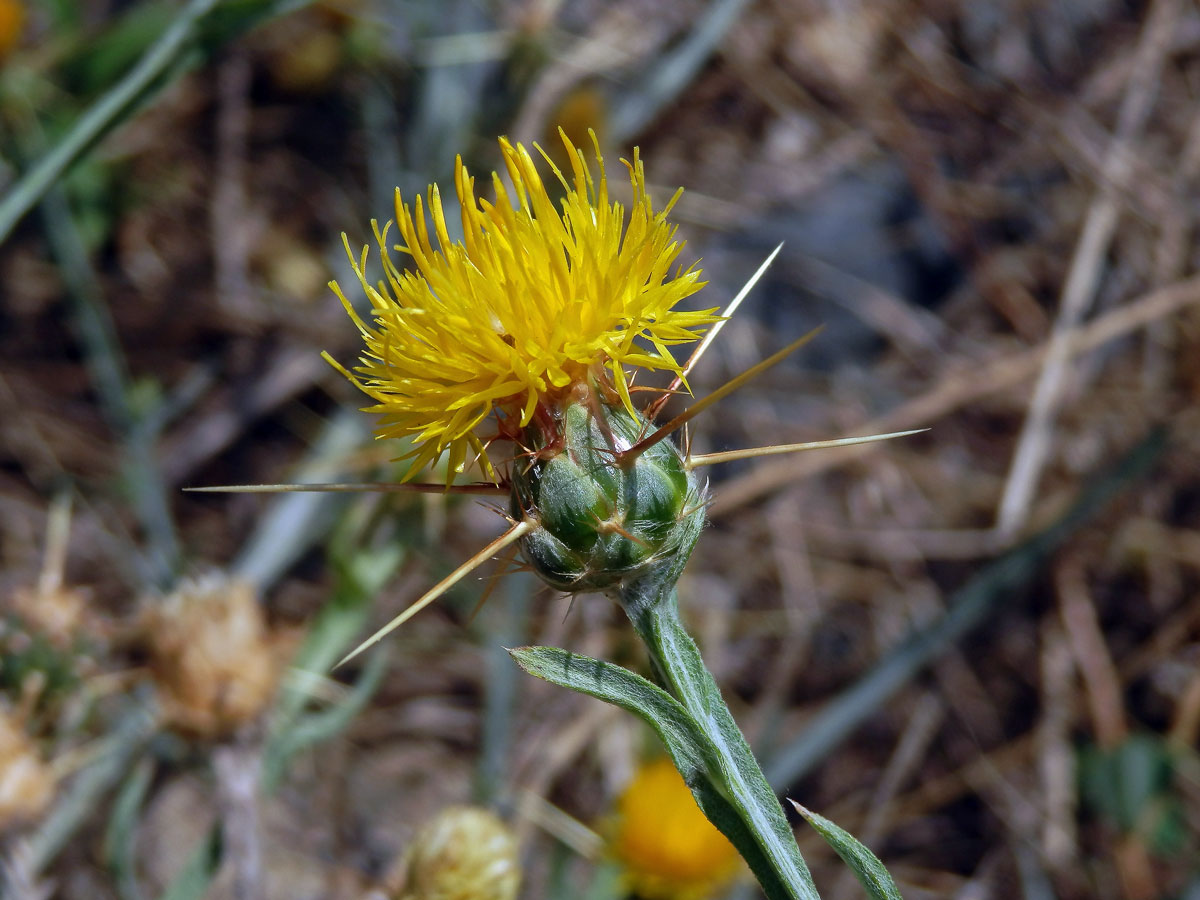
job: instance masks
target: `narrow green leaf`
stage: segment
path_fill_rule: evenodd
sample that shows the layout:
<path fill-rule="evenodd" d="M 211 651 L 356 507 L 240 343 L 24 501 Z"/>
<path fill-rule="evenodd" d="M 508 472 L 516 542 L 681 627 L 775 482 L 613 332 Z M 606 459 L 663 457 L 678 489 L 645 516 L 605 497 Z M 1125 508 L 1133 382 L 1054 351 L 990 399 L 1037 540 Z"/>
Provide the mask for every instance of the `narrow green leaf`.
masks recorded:
<path fill-rule="evenodd" d="M 300 750 L 332 738 L 346 729 L 354 718 L 366 707 L 385 675 L 389 656 L 384 647 L 369 657 L 360 676 L 351 690 L 339 702 L 321 711 L 299 715 L 291 720 L 288 729 L 274 731 L 263 751 L 263 784 L 268 793 L 276 788 L 292 758 Z"/>
<path fill-rule="evenodd" d="M 320 677 L 325 675 L 363 628 L 369 616 L 371 601 L 404 559 L 406 549 L 401 546 L 392 546 L 376 550 L 359 552 L 346 562 L 335 593 L 313 620 L 302 644 L 291 663 L 292 669 L 302 673 L 312 673 Z M 271 724 L 272 735 L 291 729 L 311 699 L 310 693 L 293 685 L 285 685 L 276 701 Z"/>
<path fill-rule="evenodd" d="M 608 702 L 639 716 L 655 730 L 706 817 L 730 840 L 754 873 L 769 900 L 789 900 L 797 896 L 781 881 L 756 839 L 730 802 L 708 777 L 709 763 L 716 764 L 718 756 L 703 733 L 674 698 L 644 678 L 619 666 L 551 647 L 526 647 L 508 650 L 516 662 L 528 673 L 544 680 Z"/>
<path fill-rule="evenodd" d="M 0 200 L 0 243 L 5 240 L 19 221 L 41 200 L 47 190 L 104 136 L 138 111 L 156 91 L 175 79 L 200 58 L 196 50 L 202 48 L 211 54 L 249 29 L 272 17 L 308 5 L 309 0 L 190 0 L 160 34 L 152 40 L 136 63 L 116 82 L 90 105 L 57 143 L 46 151 Z"/>
<path fill-rule="evenodd" d="M 146 745 L 158 730 L 158 715 L 150 704 L 137 703 L 129 708 L 110 731 L 93 763 L 76 774 L 63 789 L 53 808 L 29 837 L 26 863 L 29 870 L 36 873 L 48 866 L 62 849 L 74 839 L 79 828 L 92 817 L 114 785 L 124 777 L 133 761 L 139 758 Z"/>
<path fill-rule="evenodd" d="M 139 897 L 136 869 L 135 839 L 143 805 L 155 773 L 155 764 L 152 757 L 144 757 L 132 770 L 114 799 L 103 846 L 103 853 L 106 863 L 113 874 L 118 895 L 129 900 Z"/>
<path fill-rule="evenodd" d="M 405 557 L 405 548 L 397 544 L 373 550 L 357 552 L 342 562 L 338 587 L 333 596 L 315 617 L 300 648 L 291 663 L 292 675 L 280 690 L 271 713 L 269 732 L 263 755 L 263 787 L 269 792 L 277 788 L 293 755 L 302 748 L 336 735 L 366 706 L 386 672 L 387 655 L 381 652 L 368 661 L 351 691 L 333 705 L 316 712 L 306 712 L 313 695 L 306 687 L 305 678 L 320 680 L 360 632 L 368 619 L 371 601 Z"/>
<path fill-rule="evenodd" d="M 893 880 L 881 861 L 863 844 L 846 831 L 826 818 L 789 799 L 793 807 L 818 832 L 855 874 L 873 900 L 904 900 Z"/>
<path fill-rule="evenodd" d="M 213 878 L 220 865 L 222 854 L 222 844 L 220 830 L 215 825 L 193 850 L 184 866 L 176 875 L 159 896 L 159 900 L 201 900 L 206 894 Z"/>
<path fill-rule="evenodd" d="M 704 769 L 703 754 L 697 741 L 694 728 L 680 704 L 651 682 L 619 666 L 552 647 L 526 647 L 509 650 L 511 657 L 528 673 L 544 680 L 611 703 L 646 720 L 659 735 L 685 779 L 690 783 L 689 774 Z"/>

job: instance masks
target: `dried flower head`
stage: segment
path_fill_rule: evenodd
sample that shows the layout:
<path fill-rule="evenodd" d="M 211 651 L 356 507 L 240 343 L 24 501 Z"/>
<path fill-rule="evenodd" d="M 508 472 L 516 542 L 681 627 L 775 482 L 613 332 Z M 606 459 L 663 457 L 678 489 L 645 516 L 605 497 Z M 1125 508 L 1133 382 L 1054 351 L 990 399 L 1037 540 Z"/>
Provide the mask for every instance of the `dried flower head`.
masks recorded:
<path fill-rule="evenodd" d="M 641 767 L 618 801 L 618 826 L 610 850 L 622 867 L 632 891 L 649 900 L 697 900 L 711 895 L 730 880 L 739 868 L 738 855 L 733 846 L 705 817 L 682 778 L 668 759 L 660 758 Z"/>
<path fill-rule="evenodd" d="M 55 780 L 50 767 L 42 758 L 19 716 L 0 706 L 0 831 L 11 826 L 25 823 L 37 817 L 48 805 L 53 795 Z"/>
<path fill-rule="evenodd" d="M 537 416 L 550 417 L 579 383 L 599 379 L 612 388 L 632 414 L 626 366 L 682 372 L 668 347 L 695 340 L 699 329 L 718 320 L 712 311 L 682 311 L 674 307 L 702 286 L 698 268 L 673 267 L 682 247 L 666 217 L 678 196 L 656 212 L 647 193 L 643 166 L 636 151 L 628 167 L 632 193 L 630 214 L 610 198 L 604 165 L 596 146 L 599 176 L 595 179 L 581 151 L 562 135 L 572 165 L 571 182 L 541 153 L 567 193 L 557 209 L 530 153 L 521 145 L 499 140 L 512 191 L 493 173 L 494 203 L 475 196 L 474 179 L 458 158 L 455 177 L 464 237 L 458 244 L 451 240 L 438 187 L 430 186 L 427 205 L 437 243 L 435 250 L 421 197 L 411 209 L 396 192 L 396 219 L 403 243 L 396 248 L 410 256 L 416 271 L 400 271 L 388 254 L 387 231 L 373 224 L 387 282 L 374 287 L 365 278 L 367 250 L 351 263 L 372 305 L 371 324 L 359 317 L 336 282 L 332 284 L 368 345 L 355 374 L 333 364 L 377 404 L 367 410 L 379 414 L 378 437 L 413 437 L 409 477 L 448 450 L 451 477 L 466 466 L 468 451 L 480 459 L 490 478 L 495 476 L 476 428 L 495 412 L 499 436 L 517 439 Z"/>
<path fill-rule="evenodd" d="M 85 624 L 89 599 L 85 591 L 65 586 L 60 584 L 40 585 L 36 588 L 21 587 L 14 592 L 12 604 L 14 612 L 30 626 L 46 637 L 53 646 L 61 648 L 69 646 L 78 636 L 81 626 Z"/>
<path fill-rule="evenodd" d="M 491 812 L 477 807 L 455 806 L 445 809 L 420 829 L 404 854 L 403 863 L 404 886 L 397 896 L 401 900 L 515 900 L 521 877 L 517 841 L 507 825 Z"/>
<path fill-rule="evenodd" d="M 143 617 L 151 652 L 151 663 L 167 720 L 176 728 L 203 738 L 223 738 L 258 717 L 274 694 L 280 670 L 279 647 L 268 630 L 253 586 L 218 574 L 186 582 L 172 594 L 148 607 Z"/>

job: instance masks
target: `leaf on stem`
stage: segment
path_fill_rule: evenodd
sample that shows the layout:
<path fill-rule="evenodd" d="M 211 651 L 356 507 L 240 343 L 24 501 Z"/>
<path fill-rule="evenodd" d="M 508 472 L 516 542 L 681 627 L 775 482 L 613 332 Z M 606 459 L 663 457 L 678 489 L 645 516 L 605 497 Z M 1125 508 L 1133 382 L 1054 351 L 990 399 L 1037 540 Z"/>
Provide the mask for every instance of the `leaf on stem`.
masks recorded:
<path fill-rule="evenodd" d="M 715 760 L 715 755 L 703 733 L 679 702 L 651 682 L 619 666 L 552 647 L 523 647 L 508 651 L 521 668 L 536 677 L 608 702 L 639 716 L 655 730 L 701 809 L 709 819 L 730 841 L 750 866 L 769 900 L 792 900 L 793 895 L 775 873 L 763 851 L 735 809 L 708 776 L 708 760 Z"/>
<path fill-rule="evenodd" d="M 873 900 L 904 900 L 893 880 L 881 861 L 863 844 L 838 825 L 789 798 L 789 801 L 796 810 L 821 836 L 852 870 Z"/>

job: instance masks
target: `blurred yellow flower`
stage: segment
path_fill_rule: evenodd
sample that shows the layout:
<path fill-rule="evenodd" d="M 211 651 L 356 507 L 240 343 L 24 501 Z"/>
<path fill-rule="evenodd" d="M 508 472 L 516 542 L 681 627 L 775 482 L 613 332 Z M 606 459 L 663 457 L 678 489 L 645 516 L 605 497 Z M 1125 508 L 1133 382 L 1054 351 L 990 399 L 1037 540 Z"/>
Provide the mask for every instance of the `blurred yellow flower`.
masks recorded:
<path fill-rule="evenodd" d="M 493 172 L 494 203 L 475 196 L 474 179 L 458 158 L 455 178 L 464 235 L 463 242 L 451 242 L 438 186 L 430 186 L 427 204 L 438 246 L 435 251 L 420 196 L 411 210 L 396 191 L 396 217 L 403 244 L 395 248 L 411 256 L 416 271 L 401 271 L 388 256 L 387 230 L 373 224 L 387 282 L 372 287 L 364 274 L 368 250 L 350 261 L 372 305 L 370 324 L 357 315 L 336 281 L 331 285 L 367 341 L 355 375 L 332 363 L 377 403 L 366 410 L 380 415 L 377 437 L 412 437 L 415 442 L 408 478 L 448 449 L 450 476 L 466 467 L 468 450 L 481 461 L 489 477 L 496 478 L 476 428 L 495 411 L 498 437 L 516 439 L 533 420 L 553 419 L 576 385 L 591 378 L 613 388 L 632 412 L 625 366 L 681 371 L 667 348 L 697 339 L 697 330 L 717 320 L 712 311 L 681 311 L 673 307 L 702 286 L 697 267 L 671 269 L 682 248 L 666 218 L 678 195 L 656 213 L 646 190 L 643 166 L 636 149 L 628 168 L 633 195 L 628 221 L 621 203 L 612 201 L 597 145 L 598 178 L 594 178 L 582 152 L 561 134 L 572 165 L 571 182 L 549 162 L 566 193 L 558 211 L 527 148 L 501 138 L 500 147 L 512 190 Z"/>
<path fill-rule="evenodd" d="M 4 58 L 17 44 L 21 36 L 25 18 L 25 4 L 19 0 L 0 0 L 0 59 Z"/>
<path fill-rule="evenodd" d="M 699 900 L 712 894 L 729 881 L 739 868 L 739 857 L 733 846 L 707 819 L 697 805 L 689 789 L 669 759 L 661 758 L 641 767 L 618 801 L 618 826 L 610 850 L 624 870 L 631 889 L 645 900 Z"/>

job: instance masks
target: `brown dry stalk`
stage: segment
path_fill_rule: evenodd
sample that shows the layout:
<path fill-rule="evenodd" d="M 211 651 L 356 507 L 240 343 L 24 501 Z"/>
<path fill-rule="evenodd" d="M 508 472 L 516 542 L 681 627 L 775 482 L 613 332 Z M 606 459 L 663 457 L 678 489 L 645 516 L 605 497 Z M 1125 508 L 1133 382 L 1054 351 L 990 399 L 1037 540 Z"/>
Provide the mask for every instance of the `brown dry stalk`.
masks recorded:
<path fill-rule="evenodd" d="M 1086 697 L 1092 723 L 1099 744 L 1106 748 L 1114 748 L 1124 740 L 1128 731 L 1125 716 L 1121 681 L 1106 642 L 1087 583 L 1084 565 L 1078 555 L 1072 554 L 1062 561 L 1054 574 L 1062 624 L 1084 684 Z"/>
<path fill-rule="evenodd" d="M 1036 754 L 1043 818 L 1040 842 L 1041 853 L 1051 871 L 1061 875 L 1078 865 L 1079 854 L 1077 816 L 1078 799 L 1075 752 L 1072 744 L 1073 704 L 1077 691 L 1072 653 L 1061 625 L 1050 615 L 1041 627 L 1040 678 L 1042 713 L 1036 728 L 1037 749 Z"/>
<path fill-rule="evenodd" d="M 1114 236 L 1121 207 L 1118 193 L 1129 177 L 1132 144 L 1146 122 L 1153 105 L 1162 68 L 1181 6 L 1178 0 L 1156 0 L 1143 29 L 1118 116 L 1118 124 L 1103 165 L 1102 180 L 1085 218 L 1063 290 L 1049 346 L 1018 441 L 995 525 L 1002 536 L 1011 537 L 1024 525 L 1052 445 L 1054 420 L 1069 381 L 1068 344 L 1093 302 L 1109 247 Z"/>

